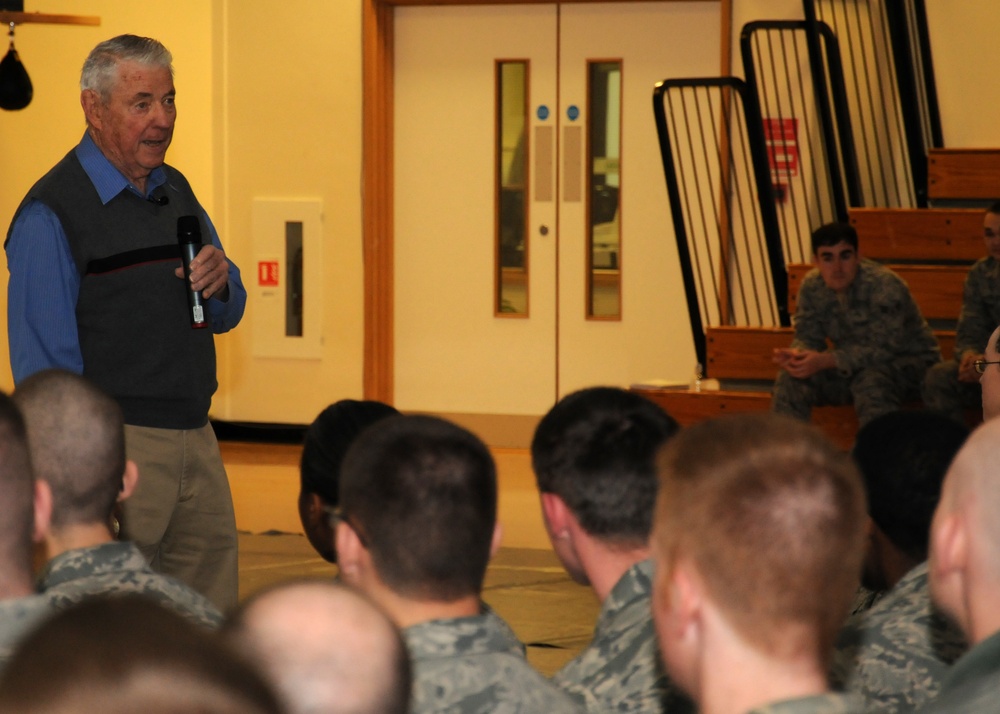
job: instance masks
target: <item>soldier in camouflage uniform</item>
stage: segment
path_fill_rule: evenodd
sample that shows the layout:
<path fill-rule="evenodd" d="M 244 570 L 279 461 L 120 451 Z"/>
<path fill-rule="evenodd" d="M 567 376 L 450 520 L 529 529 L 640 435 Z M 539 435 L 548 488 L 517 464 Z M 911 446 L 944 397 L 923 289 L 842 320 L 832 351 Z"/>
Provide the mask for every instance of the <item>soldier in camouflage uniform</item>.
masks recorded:
<path fill-rule="evenodd" d="M 988 339 L 993 331 L 1000 323 L 1000 202 L 995 202 L 988 209 L 984 218 L 984 239 L 988 254 L 972 266 L 965 280 L 961 312 L 958 320 L 954 353 L 956 357 L 936 365 L 926 373 L 922 391 L 923 400 L 928 407 L 961 421 L 965 421 L 965 409 L 979 406 L 981 395 L 979 375 L 974 366 L 975 361 L 983 358 Z"/>
<path fill-rule="evenodd" d="M 748 712 L 795 714 L 864 711 L 860 696 L 830 693 L 827 676 L 831 644 L 847 612 L 860 573 L 866 533 L 863 484 L 851 460 L 815 428 L 788 417 L 770 414 L 744 414 L 718 418 L 686 427 L 666 443 L 659 458 L 660 481 L 653 540 L 656 567 L 652 603 L 659 641 L 668 673 L 696 702 L 701 714 Z"/>
<path fill-rule="evenodd" d="M 930 588 L 935 605 L 959 626 L 972 648 L 957 660 L 943 679 L 938 695 L 919 711 L 931 714 L 968 714 L 1000 711 L 1000 620 L 997 616 L 997 574 L 1000 570 L 1000 531 L 995 524 L 1000 508 L 1000 481 L 997 477 L 997 464 L 1000 459 L 1000 419 L 986 422 L 971 435 L 954 460 L 945 479 L 939 504 L 934 516 L 930 538 L 931 550 L 929 565 Z"/>
<path fill-rule="evenodd" d="M 154 572 L 133 543 L 114 540 L 110 524 L 115 503 L 130 496 L 139 477 L 135 463 L 125 460 L 124 430 L 121 411 L 117 403 L 80 375 L 61 370 L 46 370 L 30 376 L 17 387 L 14 398 L 24 414 L 36 477 L 47 482 L 52 492 L 52 519 L 45 541 L 49 561 L 40 576 L 38 586 L 55 609 L 62 609 L 94 595 L 134 593 L 152 598 L 200 624 L 213 627 L 221 623 L 222 615 L 206 598 L 174 578 Z"/>
<path fill-rule="evenodd" d="M 652 570 L 648 543 L 656 491 L 655 453 L 658 447 L 677 431 L 677 423 L 659 407 L 639 395 L 615 388 L 597 386 L 565 396 L 541 421 L 532 440 L 532 461 L 540 491 L 546 527 L 556 553 L 574 581 L 591 586 L 603 604 L 591 644 L 552 679 L 590 712 L 693 712 L 693 704 L 670 684 L 660 661 L 650 609 Z"/>
<path fill-rule="evenodd" d="M 906 398 L 917 397 L 926 370 L 941 360 L 939 346 L 902 278 L 874 261 L 858 258 L 857 232 L 848 224 L 832 223 L 813 232 L 812 245 L 816 267 L 805 276 L 800 289 L 794 324 L 795 334 L 791 347 L 774 350 L 774 361 L 781 369 L 775 381 L 771 409 L 808 421 L 813 406 L 854 404 L 861 425 L 881 414 L 897 409 Z"/>
<path fill-rule="evenodd" d="M 11 399 L 0 392 L 0 491 L 3 495 L 0 499 L 0 671 L 5 666 L 17 644 L 27 632 L 52 612 L 47 599 L 34 593 L 32 570 L 33 540 L 40 538 L 44 531 L 51 511 L 49 498 L 36 498 L 36 491 L 44 496 L 48 489 L 44 484 L 36 484 L 31 468 L 23 418 Z"/>
<path fill-rule="evenodd" d="M 932 607 L 928 582 L 927 553 L 931 522 L 947 468 L 969 434 L 965 426 L 941 414 L 927 411 L 900 411 L 880 416 L 859 431 L 853 453 L 866 485 L 871 532 L 863 577 L 864 584 L 877 592 L 889 591 L 870 610 L 851 616 L 838 638 L 831 669 L 832 683 L 864 696 L 868 712 L 907 712 L 919 707 L 935 695 L 949 666 L 967 649 L 961 632 Z"/>
<path fill-rule="evenodd" d="M 563 694 L 553 687 L 536 671 L 526 664 L 523 646 L 506 622 L 487 608 L 482 614 L 470 616 L 429 621 L 409 626 L 402 631 L 413 662 L 414 671 L 413 712 L 454 712 L 487 714 L 496 711 L 525 712 L 578 712 L 577 708 Z"/>
<path fill-rule="evenodd" d="M 342 577 L 378 602 L 402 629 L 414 667 L 412 711 L 416 714 L 427 712 L 482 713 L 580 712 L 572 701 L 531 668 L 516 637 L 497 615 L 484 609 L 480 596 L 488 561 L 500 542 L 496 521 L 497 489 L 494 461 L 485 445 L 470 432 L 446 421 L 428 416 L 400 416 L 382 420 L 366 429 L 351 446 L 342 464 L 339 494 L 340 511 L 336 516 L 336 551 Z"/>

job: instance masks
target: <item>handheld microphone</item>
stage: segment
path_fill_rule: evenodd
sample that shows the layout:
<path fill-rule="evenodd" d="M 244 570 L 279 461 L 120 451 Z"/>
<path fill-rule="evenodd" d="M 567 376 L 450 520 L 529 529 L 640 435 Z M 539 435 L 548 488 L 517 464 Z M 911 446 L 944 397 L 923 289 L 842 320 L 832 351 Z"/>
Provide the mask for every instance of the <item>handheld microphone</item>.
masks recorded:
<path fill-rule="evenodd" d="M 191 326 L 194 329 L 206 328 L 208 324 L 205 316 L 204 301 L 200 292 L 192 289 L 190 278 L 192 262 L 201 248 L 202 240 L 198 216 L 179 216 L 177 223 L 178 242 L 180 249 L 185 281 L 187 285 L 187 293 Z"/>

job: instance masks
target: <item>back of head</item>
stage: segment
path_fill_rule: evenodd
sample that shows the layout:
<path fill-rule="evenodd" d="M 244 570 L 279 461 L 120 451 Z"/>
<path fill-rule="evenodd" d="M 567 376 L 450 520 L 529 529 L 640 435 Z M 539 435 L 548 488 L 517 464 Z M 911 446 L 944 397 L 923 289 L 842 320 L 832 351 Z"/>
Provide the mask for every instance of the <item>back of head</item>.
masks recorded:
<path fill-rule="evenodd" d="M 155 39 L 127 34 L 123 34 L 100 43 L 90 52 L 83 65 L 80 84 L 81 90 L 94 90 L 106 104 L 110 97 L 114 86 L 118 79 L 118 64 L 125 62 L 135 62 L 141 65 L 168 68 L 173 77 L 172 57 L 167 48 Z"/>
<path fill-rule="evenodd" d="M 413 599 L 452 601 L 480 593 L 489 557 L 496 518 L 497 493 L 495 464 L 486 446 L 473 433 L 444 420 L 427 416 L 399 416 L 381 421 L 364 432 L 351 447 L 341 468 L 340 505 L 344 517 L 368 548 L 375 569 L 383 583 L 398 594 Z"/>
<path fill-rule="evenodd" d="M 967 427 L 943 415 L 927 411 L 898 411 L 883 415 L 866 424 L 858 433 L 853 453 L 866 487 L 869 514 L 880 529 L 899 550 L 918 562 L 926 559 L 931 521 L 940 496 L 942 484 L 949 465 L 969 434 Z"/>
<path fill-rule="evenodd" d="M 16 389 L 14 399 L 24 414 L 32 459 L 37 477 L 48 482 L 53 496 L 52 528 L 56 529 L 75 524 L 91 524 L 107 522 L 121 487 L 125 463 L 124 420 L 118 403 L 82 376 L 63 370 L 45 370 L 28 377 Z"/>
<path fill-rule="evenodd" d="M 341 400 L 325 408 L 311 424 L 305 435 L 300 466 L 301 490 L 306 493 L 316 493 L 330 507 L 336 506 L 338 501 L 338 488 L 341 464 L 350 445 L 364 429 L 382 419 L 400 414 L 395 408 L 387 404 L 375 401 Z"/>
<path fill-rule="evenodd" d="M 538 424 L 531 446 L 532 462 L 540 491 L 556 494 L 564 501 L 587 533 L 604 541 L 633 547 L 646 545 L 651 529 L 657 483 L 655 456 L 660 446 L 678 430 L 678 424 L 657 405 L 634 393 L 611 387 L 596 387 L 575 392 L 560 400 Z"/>
<path fill-rule="evenodd" d="M 813 255 L 817 254 L 819 248 L 834 246 L 841 242 L 846 242 L 857 251 L 858 247 L 858 236 L 854 227 L 847 223 L 834 222 L 826 224 L 816 229 L 811 236 L 811 246 Z"/>
<path fill-rule="evenodd" d="M 404 714 L 408 709 L 410 693 L 410 666 L 407 651 L 398 631 L 385 614 L 364 596 L 346 586 L 324 581 L 283 584 L 257 594 L 242 605 L 225 626 L 226 635 L 269 676 L 282 698 L 288 714 L 326 713 L 331 714 Z"/>
<path fill-rule="evenodd" d="M 259 673 L 225 644 L 216 634 L 200 628 L 180 616 L 139 595 L 91 599 L 54 615 L 21 642 L 0 678 L 0 712 L 26 714 L 66 714 L 81 712 L 164 714 L 269 714 L 281 711 L 274 695 Z"/>
<path fill-rule="evenodd" d="M 6 582 L 0 585 L 0 591 L 5 590 L 2 586 L 16 580 L 23 580 L 29 583 L 31 578 L 34 525 L 34 479 L 23 418 L 20 411 L 12 399 L 0 392 L 0 489 L 3 495 L 0 499 L 0 577 Z"/>
<path fill-rule="evenodd" d="M 780 659 L 807 656 L 825 662 L 858 583 L 864 540 L 865 508 L 862 484 L 853 463 L 814 428 L 799 421 L 769 413 L 727 417 L 687 427 L 666 444 L 660 462 L 661 486 L 658 498 L 655 543 L 659 567 L 668 573 L 680 558 L 693 563 L 711 597 L 732 627 L 755 649 Z"/>

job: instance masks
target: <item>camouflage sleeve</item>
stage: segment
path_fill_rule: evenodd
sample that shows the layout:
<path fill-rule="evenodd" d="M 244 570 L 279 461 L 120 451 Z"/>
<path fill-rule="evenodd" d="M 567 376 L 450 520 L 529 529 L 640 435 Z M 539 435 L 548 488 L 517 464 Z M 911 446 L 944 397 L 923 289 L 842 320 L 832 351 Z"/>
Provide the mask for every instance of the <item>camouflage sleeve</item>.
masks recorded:
<path fill-rule="evenodd" d="M 794 329 L 793 348 L 820 351 L 825 351 L 827 347 L 827 324 L 824 318 L 830 314 L 827 302 L 822 296 L 823 281 L 818 272 L 814 270 L 807 274 L 803 281 L 799 291 L 796 312 L 793 319 Z"/>
<path fill-rule="evenodd" d="M 991 300 L 996 301 L 996 291 L 989 282 L 987 259 L 982 259 L 971 268 L 964 283 L 963 300 L 956 333 L 955 354 L 957 359 L 961 359 L 966 353 L 983 354 L 990 335 L 998 325 L 991 315 L 999 306 L 991 306 Z"/>
<path fill-rule="evenodd" d="M 922 339 L 922 335 L 913 333 L 912 326 L 916 324 L 925 324 L 905 282 L 893 273 L 885 272 L 876 276 L 864 298 L 868 304 L 854 308 L 853 313 L 865 313 L 863 317 L 858 317 L 852 327 L 853 333 L 836 345 L 834 351 L 837 367 L 842 373 L 851 373 L 868 366 L 878 364 L 888 364 L 896 357 L 913 351 L 911 345 L 916 341 Z"/>

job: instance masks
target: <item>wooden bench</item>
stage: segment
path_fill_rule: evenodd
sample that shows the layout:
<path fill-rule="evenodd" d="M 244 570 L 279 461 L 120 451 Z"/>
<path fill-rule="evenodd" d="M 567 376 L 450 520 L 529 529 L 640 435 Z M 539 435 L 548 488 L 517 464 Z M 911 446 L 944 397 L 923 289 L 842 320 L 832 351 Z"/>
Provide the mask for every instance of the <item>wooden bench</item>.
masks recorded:
<path fill-rule="evenodd" d="M 658 404 L 682 425 L 688 425 L 727 414 L 762 412 L 770 411 L 771 394 L 767 391 L 746 392 L 738 391 L 705 391 L 695 392 L 685 389 L 656 388 L 643 385 L 635 385 L 631 389 Z M 858 421 L 853 407 L 849 406 L 814 407 L 811 421 L 823 430 L 835 444 L 846 450 L 851 449 L 858 427 Z"/>
<path fill-rule="evenodd" d="M 931 149 L 928 154 L 928 195 L 929 199 L 952 200 L 1000 200 L 1000 149 Z"/>
<path fill-rule="evenodd" d="M 969 268 L 965 266 L 933 265 L 905 265 L 887 265 L 908 283 L 911 293 L 926 320 L 957 320 L 961 310 L 964 282 Z M 797 295 L 803 279 L 813 266 L 804 264 L 791 264 L 787 266 L 788 272 L 788 290 L 789 312 L 794 314 L 797 308 Z"/>
<path fill-rule="evenodd" d="M 897 261 L 933 263 L 971 263 L 986 254 L 983 238 L 983 209 L 860 209 L 854 208 L 849 210 L 849 219 L 859 235 L 859 253 L 863 256 L 886 262 Z"/>
<path fill-rule="evenodd" d="M 779 368 L 771 361 L 774 348 L 787 347 L 791 344 L 793 333 L 792 328 L 711 327 L 706 330 L 707 354 L 706 376 L 715 379 L 746 380 L 774 380 Z M 940 330 L 934 332 L 945 358 L 951 358 L 954 349 L 955 331 Z"/>

